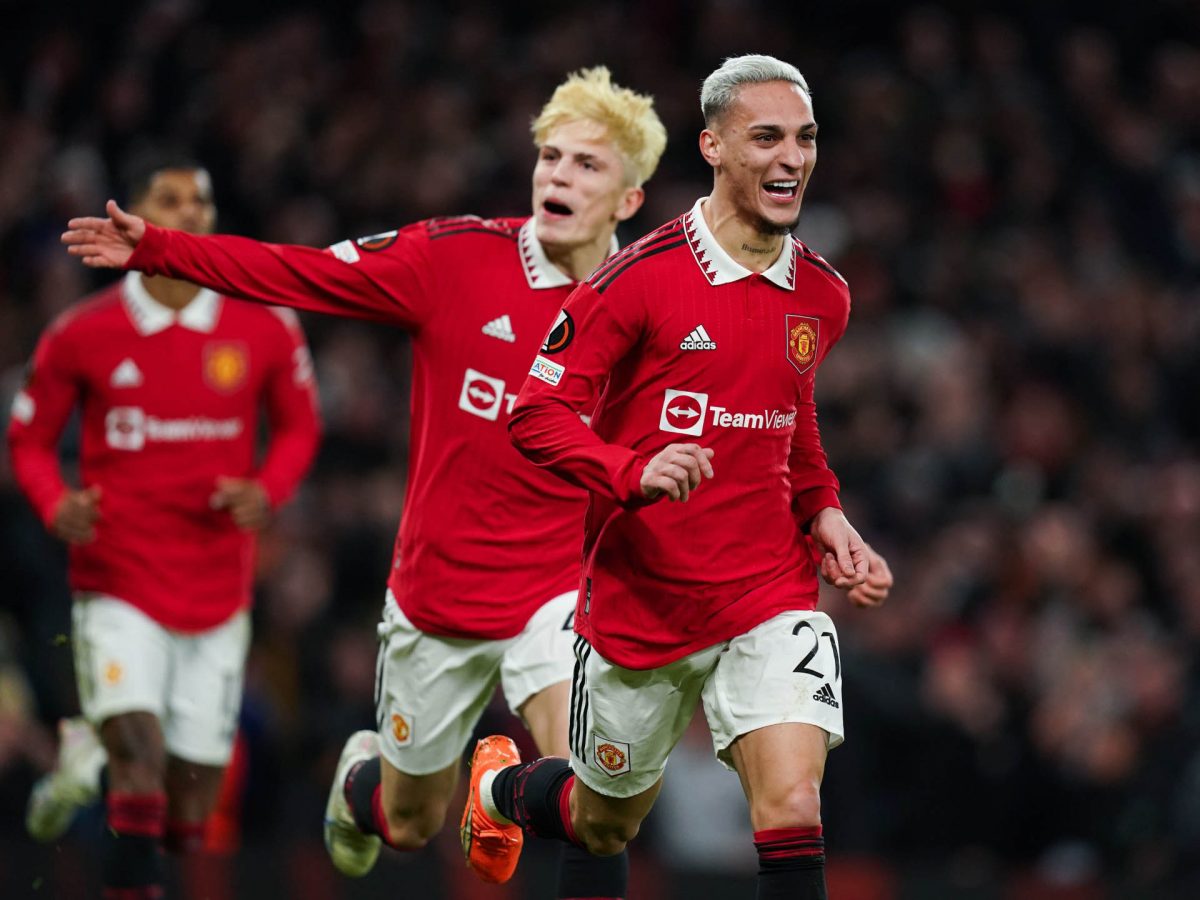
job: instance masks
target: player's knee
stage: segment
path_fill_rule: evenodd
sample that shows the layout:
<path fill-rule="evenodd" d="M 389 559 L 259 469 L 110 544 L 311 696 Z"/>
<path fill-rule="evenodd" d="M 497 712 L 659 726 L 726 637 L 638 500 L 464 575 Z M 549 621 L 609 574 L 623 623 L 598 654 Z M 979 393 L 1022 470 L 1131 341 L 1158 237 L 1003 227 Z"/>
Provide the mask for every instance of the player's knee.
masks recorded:
<path fill-rule="evenodd" d="M 421 850 L 440 831 L 443 825 L 446 811 L 446 807 L 415 806 L 399 803 L 385 804 L 385 812 L 389 832 L 387 843 L 395 849 L 409 851 Z"/>
<path fill-rule="evenodd" d="M 596 856 L 613 856 L 621 853 L 629 842 L 638 834 L 641 822 L 594 816 L 583 815 L 582 820 L 574 823 L 577 836 L 588 852 Z"/>
<path fill-rule="evenodd" d="M 751 818 L 756 830 L 780 828 L 813 827 L 821 824 L 820 778 L 814 777 L 802 779 L 756 798 L 751 807 Z"/>
<path fill-rule="evenodd" d="M 112 735 L 104 742 L 107 753 L 110 785 L 113 790 L 140 793 L 162 791 L 165 785 L 166 753 L 158 734 L 149 734 L 135 728 Z"/>

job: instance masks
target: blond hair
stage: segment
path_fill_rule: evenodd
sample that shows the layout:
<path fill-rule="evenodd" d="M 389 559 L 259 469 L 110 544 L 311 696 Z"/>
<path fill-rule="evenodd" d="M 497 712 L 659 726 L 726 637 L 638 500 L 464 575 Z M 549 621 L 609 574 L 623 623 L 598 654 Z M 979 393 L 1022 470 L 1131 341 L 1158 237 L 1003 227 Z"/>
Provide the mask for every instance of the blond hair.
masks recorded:
<path fill-rule="evenodd" d="M 666 145 L 666 130 L 654 109 L 653 98 L 614 84 L 607 66 L 599 66 L 572 73 L 555 91 L 531 125 L 535 146 L 542 147 L 551 131 L 562 125 L 581 120 L 590 121 L 601 125 L 623 159 L 627 176 L 634 186 L 640 186 L 652 176 Z"/>

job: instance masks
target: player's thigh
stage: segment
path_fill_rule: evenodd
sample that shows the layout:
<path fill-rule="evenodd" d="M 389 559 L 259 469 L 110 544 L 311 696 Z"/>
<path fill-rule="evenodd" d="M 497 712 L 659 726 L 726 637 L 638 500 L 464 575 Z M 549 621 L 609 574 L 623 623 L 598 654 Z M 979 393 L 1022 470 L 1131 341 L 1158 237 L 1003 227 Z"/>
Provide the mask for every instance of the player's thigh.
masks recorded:
<path fill-rule="evenodd" d="M 738 770 L 753 804 L 765 786 L 753 778 L 746 784 L 746 774 L 764 770 L 768 779 L 775 777 L 782 788 L 821 779 L 826 752 L 843 741 L 841 665 L 836 630 L 828 616 L 818 611 L 793 611 L 779 615 L 730 641 L 703 693 L 704 706 L 718 758 L 724 765 Z"/>
<path fill-rule="evenodd" d="M 427 634 L 414 627 L 388 594 L 379 630 L 380 648 L 377 662 L 376 709 L 382 757 L 399 772 L 412 776 L 430 775 L 444 770 L 459 759 L 499 680 L 500 661 L 508 642 L 459 639 Z"/>
<path fill-rule="evenodd" d="M 72 611 L 73 647 L 76 676 L 82 710 L 86 718 L 97 728 L 112 717 L 129 713 L 145 713 L 161 719 L 166 711 L 166 686 L 170 674 L 171 633 L 135 607 L 118 599 L 94 593 L 79 593 L 75 595 Z"/>
<path fill-rule="evenodd" d="M 218 768 L 227 765 L 232 754 L 242 699 L 246 655 L 249 647 L 251 630 L 249 612 L 242 610 L 220 625 L 199 633 L 174 633 L 173 638 L 172 669 L 167 692 L 167 714 L 163 723 L 167 749 L 171 755 L 195 764 Z"/>
<path fill-rule="evenodd" d="M 510 707 L 525 723 L 542 754 L 564 756 L 568 753 L 567 733 L 569 687 L 575 664 L 573 620 L 577 592 L 573 591 L 551 598 L 536 611 L 520 634 L 507 646 L 501 665 L 501 684 Z"/>
<path fill-rule="evenodd" d="M 573 678 L 569 718 L 569 734 L 572 767 L 578 779 L 594 792 L 609 798 L 630 798 L 655 788 L 663 774 L 668 757 L 693 716 L 705 682 L 716 665 L 722 647 L 707 648 L 661 668 L 646 670 L 628 670 L 606 661 L 581 636 L 576 639 L 577 662 Z"/>

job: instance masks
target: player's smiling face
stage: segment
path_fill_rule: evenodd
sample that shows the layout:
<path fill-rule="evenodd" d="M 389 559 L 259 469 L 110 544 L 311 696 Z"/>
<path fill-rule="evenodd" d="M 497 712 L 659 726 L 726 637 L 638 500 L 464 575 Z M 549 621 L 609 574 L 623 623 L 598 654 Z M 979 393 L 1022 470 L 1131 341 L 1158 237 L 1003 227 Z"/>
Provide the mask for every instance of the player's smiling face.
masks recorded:
<path fill-rule="evenodd" d="M 744 84 L 738 90 L 735 101 L 712 133 L 716 139 L 718 181 L 722 181 L 741 218 L 764 234 L 787 232 L 795 228 L 798 222 L 804 190 L 815 166 L 817 154 L 817 130 L 810 99 L 798 85 L 783 80 L 758 84 Z"/>
<path fill-rule="evenodd" d="M 212 232 L 215 224 L 216 212 L 211 182 L 208 173 L 202 169 L 163 169 L 154 175 L 145 193 L 132 207 L 132 211 L 158 226 L 175 229 L 195 234 L 207 234 Z"/>
<path fill-rule="evenodd" d="M 584 245 L 609 243 L 618 222 L 631 217 L 641 203 L 642 191 L 628 184 L 624 163 L 614 146 L 608 139 L 603 126 L 591 121 L 577 120 L 559 126 L 551 131 L 538 149 L 538 158 L 533 174 L 533 211 L 538 239 L 553 260 L 556 250 L 565 252 Z"/>

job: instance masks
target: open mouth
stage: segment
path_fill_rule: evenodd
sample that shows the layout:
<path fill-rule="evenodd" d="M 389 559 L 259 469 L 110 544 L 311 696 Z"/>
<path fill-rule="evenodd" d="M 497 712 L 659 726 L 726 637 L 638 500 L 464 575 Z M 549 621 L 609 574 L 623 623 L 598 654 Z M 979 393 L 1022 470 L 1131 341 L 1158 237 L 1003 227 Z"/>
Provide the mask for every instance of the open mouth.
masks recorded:
<path fill-rule="evenodd" d="M 787 201 L 793 200 L 797 195 L 799 182 L 796 180 L 782 180 L 764 183 L 764 188 L 765 192 L 774 198 Z"/>
<path fill-rule="evenodd" d="M 571 208 L 561 203 L 552 200 L 548 200 L 543 203 L 543 209 L 551 214 L 561 216 L 568 216 L 572 214 Z"/>

